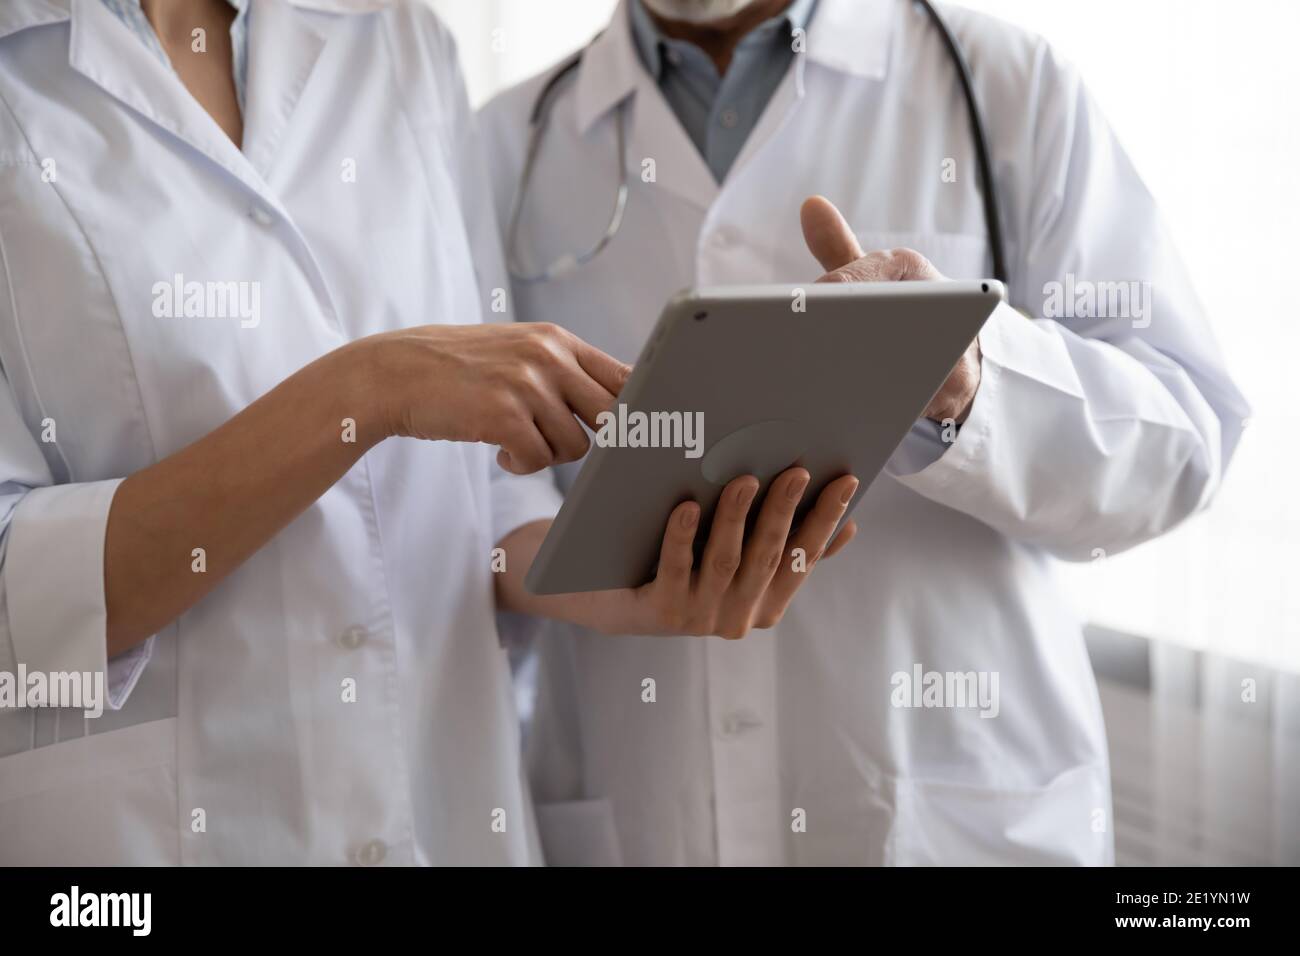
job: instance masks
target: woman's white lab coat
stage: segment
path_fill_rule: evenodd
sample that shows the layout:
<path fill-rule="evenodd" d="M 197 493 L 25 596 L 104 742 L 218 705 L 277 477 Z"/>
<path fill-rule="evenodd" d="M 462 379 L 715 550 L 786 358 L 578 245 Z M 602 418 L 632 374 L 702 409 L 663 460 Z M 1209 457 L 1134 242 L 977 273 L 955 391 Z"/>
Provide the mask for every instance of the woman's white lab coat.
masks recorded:
<path fill-rule="evenodd" d="M 1012 304 L 997 311 L 982 332 L 983 378 L 971 415 L 950 447 L 930 422 L 917 425 L 855 512 L 862 534 L 842 556 L 821 564 L 778 628 L 740 641 L 642 638 L 615 641 L 565 629 L 540 642 L 539 694 L 529 757 L 544 845 L 551 859 L 659 863 L 1108 863 L 1113 853 L 1107 750 L 1098 697 L 1077 618 L 1056 581 L 1057 563 L 1116 553 L 1163 532 L 1207 504 L 1241 433 L 1246 407 L 1229 378 L 1152 200 L 1076 75 L 1041 41 L 988 17 L 955 8 L 948 15 L 969 56 L 988 125 L 1009 242 Z M 820 273 L 799 232 L 799 203 L 819 192 L 839 205 L 867 250 L 907 246 L 926 254 L 947 277 L 985 277 L 991 270 L 971 135 L 955 70 L 923 12 L 900 0 L 821 0 L 801 53 L 720 187 L 639 63 L 622 6 L 557 99 L 522 221 L 520 253 L 529 268 L 590 247 L 607 223 L 616 187 L 615 109 L 627 104 L 631 197 L 622 231 L 596 260 L 557 282 L 515 286 L 516 317 L 560 322 L 612 354 L 633 361 L 664 300 L 689 285 L 813 281 Z M 540 79 L 500 96 L 483 114 L 500 215 L 510 209 L 522 164 L 527 117 Z M 931 672 L 998 681 L 997 707 L 903 707 Z M 1121 316 L 1074 318 L 1087 283 L 1135 282 L 1138 296 Z M 645 679 L 654 679 L 655 703 L 642 699 Z"/>
<path fill-rule="evenodd" d="M 244 150 L 233 145 L 166 67 L 98 0 L 6 0 L 0 8 L 0 478 L 3 494 L 0 671 L 93 671 L 105 668 L 103 544 L 108 509 L 119 480 L 200 438 L 313 359 L 360 335 L 422 323 L 479 321 L 491 290 L 503 283 L 489 197 L 449 36 L 415 3 L 367 13 L 377 3 L 258 3 L 253 12 Z M 162 634 L 108 664 L 114 710 L 93 721 L 70 709 L 0 713 L 0 863 L 528 863 L 536 843 L 522 782 L 508 669 L 495 630 L 489 556 L 494 542 L 519 524 L 554 513 L 551 483 L 493 482 L 490 449 L 476 445 L 390 441 L 378 446 L 309 509 Z M 175 283 L 230 283 L 240 299 L 205 298 L 189 316 L 165 289 Z M 330 427 L 344 440 L 345 422 L 303 421 L 303 427 Z M 198 551 L 173 556 L 193 566 Z"/>

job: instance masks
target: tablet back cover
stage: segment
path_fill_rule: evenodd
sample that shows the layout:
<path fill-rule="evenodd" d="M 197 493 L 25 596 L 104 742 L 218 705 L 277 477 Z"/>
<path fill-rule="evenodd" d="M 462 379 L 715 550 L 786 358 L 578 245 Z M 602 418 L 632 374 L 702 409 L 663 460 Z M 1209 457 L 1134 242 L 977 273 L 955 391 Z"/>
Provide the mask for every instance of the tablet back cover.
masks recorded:
<path fill-rule="evenodd" d="M 696 552 L 704 543 L 716 500 L 727 480 L 752 473 L 764 483 L 750 517 L 754 517 L 770 480 L 795 463 L 808 469 L 812 478 L 795 523 L 827 483 L 848 472 L 860 477 L 859 499 L 884 466 L 1005 293 L 1000 283 L 955 281 L 759 287 L 706 290 L 680 294 L 665 309 L 615 407 L 608 437 L 631 442 L 660 440 L 660 448 L 594 444 L 526 578 L 527 589 L 540 595 L 640 586 L 653 578 L 665 521 L 678 502 L 692 498 L 703 506 Z"/>

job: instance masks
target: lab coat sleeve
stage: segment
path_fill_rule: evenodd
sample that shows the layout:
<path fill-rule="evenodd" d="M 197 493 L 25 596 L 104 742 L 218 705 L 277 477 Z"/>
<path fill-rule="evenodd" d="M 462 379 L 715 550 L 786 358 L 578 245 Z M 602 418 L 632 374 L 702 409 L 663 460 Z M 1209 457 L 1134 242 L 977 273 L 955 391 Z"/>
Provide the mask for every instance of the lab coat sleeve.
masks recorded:
<path fill-rule="evenodd" d="M 462 214 L 472 250 L 484 322 L 513 322 L 512 294 L 505 265 L 486 158 L 478 121 L 470 106 L 454 40 L 440 25 L 435 38 L 442 48 L 438 60 L 447 72 L 441 88 L 447 91 L 452 164 L 462 205 Z M 493 540 L 498 543 L 513 531 L 535 521 L 553 519 L 563 502 L 549 470 L 528 476 L 514 476 L 497 466 L 493 453 L 489 466 L 491 473 Z"/>
<path fill-rule="evenodd" d="M 981 520 L 1007 536 L 1073 561 L 1116 553 L 1159 535 L 1204 507 L 1215 493 L 1250 411 L 1225 370 L 1217 346 L 1152 198 L 1076 75 L 1044 45 L 1039 49 L 1028 110 L 1029 136 L 1002 170 L 1015 243 L 1011 297 L 1032 319 L 1006 304 L 998 307 L 979 336 L 983 376 L 968 419 L 947 452 L 914 471 L 897 454 L 888 467 L 898 481 L 921 495 Z M 1126 315 L 1111 315 L 1080 298 L 1081 282 L 1105 291 L 1110 283 L 1138 283 Z M 1079 311 L 1064 302 L 1072 285 Z"/>
<path fill-rule="evenodd" d="M 55 485 L 48 463 L 20 415 L 6 379 L 0 379 L 0 670 L 15 674 L 20 663 L 30 672 L 104 672 L 109 708 L 118 709 L 125 702 L 151 654 L 153 638 L 110 661 L 107 656 L 104 574 L 104 541 L 109 509 L 120 479 Z"/>

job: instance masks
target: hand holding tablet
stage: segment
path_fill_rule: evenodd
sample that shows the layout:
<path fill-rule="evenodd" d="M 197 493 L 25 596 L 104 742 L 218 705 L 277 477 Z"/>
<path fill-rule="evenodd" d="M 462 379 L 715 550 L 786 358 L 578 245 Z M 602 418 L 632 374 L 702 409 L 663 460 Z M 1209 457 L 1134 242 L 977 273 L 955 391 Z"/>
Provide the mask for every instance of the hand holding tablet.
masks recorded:
<path fill-rule="evenodd" d="M 733 639 L 742 637 L 752 628 L 769 628 L 779 621 L 806 574 L 821 556 L 834 554 L 853 538 L 857 527 L 850 521 L 835 534 L 858 487 L 857 479 L 848 475 L 831 482 L 820 493 L 800 527 L 791 535 L 792 520 L 807 491 L 811 475 L 799 466 L 781 473 L 771 484 L 760 506 L 755 505 L 761 483 L 751 475 L 729 481 L 719 496 L 709 533 L 696 569 L 696 545 L 700 529 L 700 504 L 688 500 L 671 511 L 653 580 L 632 592 L 644 610 L 644 623 L 630 629 L 646 634 L 718 635 Z"/>

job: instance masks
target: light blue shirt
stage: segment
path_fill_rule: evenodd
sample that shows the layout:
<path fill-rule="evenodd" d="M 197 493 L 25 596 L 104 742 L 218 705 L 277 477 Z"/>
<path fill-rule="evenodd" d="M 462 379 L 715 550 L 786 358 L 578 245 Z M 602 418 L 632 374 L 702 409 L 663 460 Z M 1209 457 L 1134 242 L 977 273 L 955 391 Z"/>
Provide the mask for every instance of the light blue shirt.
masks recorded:
<path fill-rule="evenodd" d="M 629 5 L 633 34 L 639 57 L 710 168 L 717 182 L 721 184 L 795 58 L 794 41 L 796 29 L 806 32 L 818 0 L 794 0 L 786 10 L 756 27 L 738 43 L 726 73 L 720 76 L 712 59 L 701 49 L 688 41 L 667 38 L 658 28 L 640 0 Z"/>
<path fill-rule="evenodd" d="M 103 0 L 104 4 L 131 30 L 168 69 L 172 69 L 171 63 L 156 33 L 141 7 L 141 0 Z M 238 102 L 242 114 L 245 110 L 245 87 L 247 75 L 247 63 L 249 7 L 248 0 L 226 0 L 238 12 L 230 28 L 231 35 L 233 64 L 233 74 Z"/>

